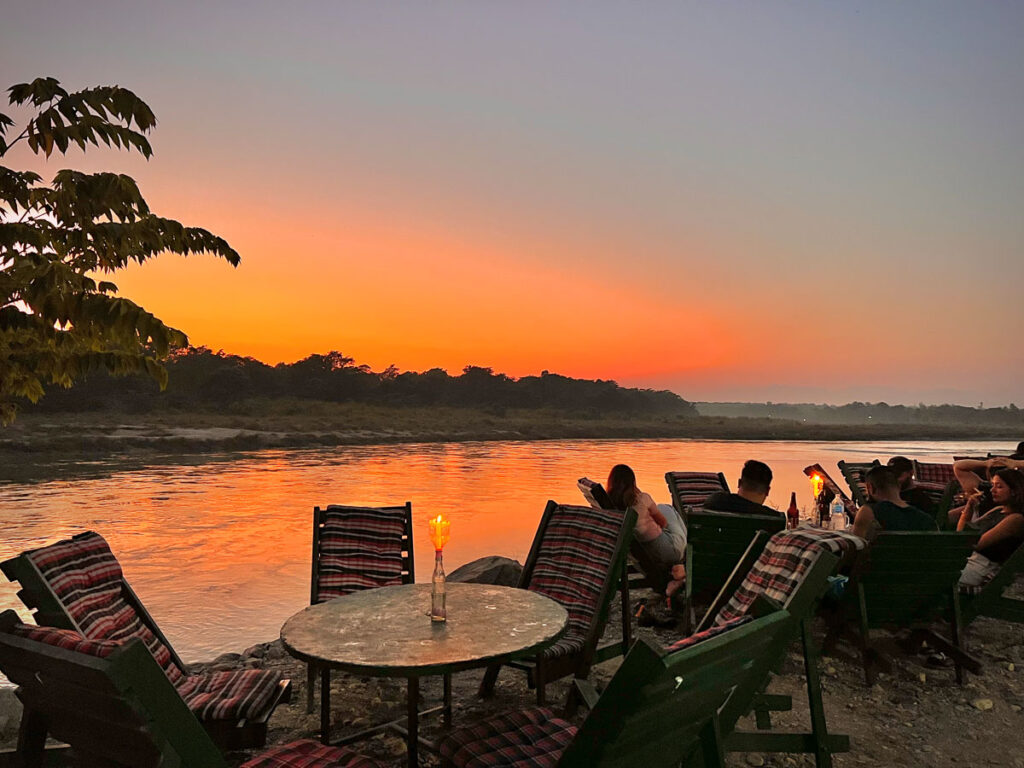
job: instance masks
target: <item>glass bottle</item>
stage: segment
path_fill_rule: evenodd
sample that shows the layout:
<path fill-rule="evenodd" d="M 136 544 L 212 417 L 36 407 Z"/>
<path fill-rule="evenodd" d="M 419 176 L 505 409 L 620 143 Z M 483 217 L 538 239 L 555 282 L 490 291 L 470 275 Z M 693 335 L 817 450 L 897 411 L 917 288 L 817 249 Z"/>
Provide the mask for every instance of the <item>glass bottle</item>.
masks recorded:
<path fill-rule="evenodd" d="M 787 514 L 788 527 L 791 529 L 797 528 L 799 524 L 799 511 L 797 506 L 795 492 L 791 492 L 791 499 Z"/>
<path fill-rule="evenodd" d="M 445 576 L 442 559 L 442 550 L 435 550 L 435 567 L 432 578 L 431 607 L 431 620 L 435 622 L 442 622 L 446 621 L 446 599 Z"/>

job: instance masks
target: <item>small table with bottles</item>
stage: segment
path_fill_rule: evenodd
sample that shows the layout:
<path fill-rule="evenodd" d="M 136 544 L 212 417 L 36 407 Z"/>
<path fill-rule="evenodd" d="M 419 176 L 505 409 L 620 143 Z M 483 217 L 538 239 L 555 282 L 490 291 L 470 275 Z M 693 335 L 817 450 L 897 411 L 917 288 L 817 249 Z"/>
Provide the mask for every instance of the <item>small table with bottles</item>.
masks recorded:
<path fill-rule="evenodd" d="M 447 621 L 434 623 L 430 618 L 431 584 L 413 584 L 364 590 L 309 607 L 291 617 L 281 629 L 281 640 L 290 654 L 319 668 L 339 669 L 357 675 L 377 677 L 404 677 L 408 679 L 407 726 L 403 729 L 407 738 L 409 766 L 417 766 L 418 754 L 420 705 L 419 682 L 421 677 L 443 675 L 443 723 L 447 728 L 451 723 L 451 673 L 530 656 L 554 643 L 565 630 L 569 615 L 560 604 L 538 593 L 516 588 L 479 584 L 447 583 Z M 330 735 L 330 686 L 325 686 L 321 696 L 321 739 L 326 745 Z M 371 734 L 365 731 L 335 743 L 350 743 Z"/>

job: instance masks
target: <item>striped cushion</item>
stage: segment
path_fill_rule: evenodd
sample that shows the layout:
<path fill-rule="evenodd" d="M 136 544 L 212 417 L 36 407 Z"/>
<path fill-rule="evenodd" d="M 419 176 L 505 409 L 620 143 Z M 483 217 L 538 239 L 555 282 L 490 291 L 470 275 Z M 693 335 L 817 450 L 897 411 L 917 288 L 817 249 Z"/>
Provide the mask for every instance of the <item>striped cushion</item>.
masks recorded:
<path fill-rule="evenodd" d="M 723 483 L 719 473 L 707 472 L 670 472 L 668 476 L 670 488 L 673 492 L 673 498 L 684 506 L 689 506 L 700 509 L 708 497 L 719 491 L 728 491 L 728 487 Z"/>
<path fill-rule="evenodd" d="M 102 536 L 92 531 L 25 554 L 40 572 L 86 638 L 121 643 L 137 637 L 142 640 L 173 683 L 178 683 L 186 674 L 174 661 L 171 651 L 143 621 L 137 612 L 122 596 L 123 575 L 120 565 Z"/>
<path fill-rule="evenodd" d="M 557 656 L 570 652 L 577 642 L 580 648 L 599 606 L 600 594 L 612 566 L 616 544 L 623 522 L 624 512 L 603 510 L 579 506 L 560 505 L 555 507 L 544 532 L 528 588 L 557 601 L 569 612 L 568 625 L 562 641 L 543 652 L 545 656 Z"/>
<path fill-rule="evenodd" d="M 328 506 L 320 533 L 318 556 L 317 603 L 359 590 L 401 584 L 403 537 L 407 512 L 404 508 L 390 509 Z"/>
<path fill-rule="evenodd" d="M 12 628 L 12 633 L 18 636 L 67 650 L 101 658 L 105 658 L 118 648 L 120 644 L 108 641 L 100 641 L 88 640 L 78 633 L 70 630 L 48 627 L 41 627 L 17 623 Z"/>
<path fill-rule="evenodd" d="M 551 710 L 539 707 L 505 714 L 484 720 L 474 725 L 452 731 L 439 745 L 441 757 L 457 768 L 491 768 L 495 766 L 510 768 L 549 768 L 556 765 L 562 753 L 574 738 L 577 728 L 570 723 L 555 716 Z"/>
<path fill-rule="evenodd" d="M 344 747 L 327 746 L 315 741 L 307 739 L 293 742 L 276 747 L 243 764 L 240 768 L 379 768 L 379 764 L 371 759 L 358 754 Z"/>
<path fill-rule="evenodd" d="M 231 720 L 260 719 L 272 702 L 280 681 L 280 675 L 271 671 L 247 669 L 209 672 L 188 676 L 176 686 L 180 695 L 197 718 L 203 721 L 214 720 Z"/>
<path fill-rule="evenodd" d="M 918 482 L 924 484 L 936 484 L 940 485 L 944 488 L 951 481 L 955 479 L 955 475 L 953 469 L 953 465 L 945 463 L 929 463 L 914 461 L 915 475 Z"/>
<path fill-rule="evenodd" d="M 694 634 L 675 642 L 666 649 L 667 653 L 678 651 L 691 647 L 753 620 L 751 616 L 742 616 L 725 622 L 721 624 L 716 624 L 701 632 Z"/>

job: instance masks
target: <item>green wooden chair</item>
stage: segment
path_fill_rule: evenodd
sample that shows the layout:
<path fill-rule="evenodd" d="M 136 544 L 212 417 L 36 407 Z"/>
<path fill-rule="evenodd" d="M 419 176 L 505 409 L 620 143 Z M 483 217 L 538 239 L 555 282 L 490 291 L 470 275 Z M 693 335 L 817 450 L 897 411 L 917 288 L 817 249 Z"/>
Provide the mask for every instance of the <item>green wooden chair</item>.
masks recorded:
<path fill-rule="evenodd" d="M 548 709 L 534 708 L 500 715 L 451 732 L 439 745 L 444 766 L 462 768 L 472 761 L 474 765 L 556 765 L 560 768 L 602 768 L 643 766 L 647 768 L 723 768 L 726 736 L 721 724 L 733 710 L 745 710 L 761 676 L 775 655 L 791 622 L 786 611 L 775 610 L 764 616 L 693 641 L 686 647 L 666 654 L 643 638 L 636 642 L 600 696 L 586 681 L 576 681 L 576 690 L 591 708 L 578 728 Z"/>
<path fill-rule="evenodd" d="M 569 614 L 567 630 L 555 644 L 544 650 L 535 658 L 508 662 L 508 666 L 527 672 L 529 686 L 536 688 L 538 705 L 546 702 L 546 683 L 571 675 L 585 680 L 593 665 L 626 653 L 632 643 L 626 559 L 637 517 L 635 510 L 618 511 L 560 504 L 548 501 L 517 587 L 538 592 L 562 604 Z M 610 606 L 616 591 L 620 592 L 623 606 L 622 640 L 601 645 L 600 641 L 607 623 Z M 502 664 L 487 667 L 479 690 L 481 697 L 491 695 Z"/>
<path fill-rule="evenodd" d="M 881 463 L 876 459 L 870 462 L 851 462 L 839 461 L 838 466 L 850 489 L 852 497 L 858 506 L 868 503 L 866 488 L 864 482 L 864 477 L 871 468 Z"/>
<path fill-rule="evenodd" d="M 1024 623 L 1024 599 L 1007 597 L 1003 594 L 1024 571 L 1024 545 L 1022 545 L 1006 560 L 992 579 L 980 588 L 960 589 L 961 610 L 964 622 L 968 624 L 980 616 L 1018 623 Z"/>
<path fill-rule="evenodd" d="M 724 474 L 720 472 L 670 471 L 665 474 L 665 479 L 671 495 L 673 506 L 683 515 L 688 508 L 701 509 L 706 499 L 716 492 L 724 491 L 729 493 L 729 486 Z"/>
<path fill-rule="evenodd" d="M 734 621 L 738 611 L 736 596 L 745 592 L 744 600 L 752 600 L 751 610 L 765 604 L 781 605 L 790 616 L 790 625 L 784 632 L 774 658 L 757 681 L 755 695 L 751 696 L 746 709 L 728 708 L 721 714 L 720 723 L 728 751 L 808 753 L 813 755 L 817 768 L 829 768 L 832 764 L 832 755 L 849 751 L 849 736 L 828 733 L 819 675 L 819 648 L 813 637 L 812 624 L 820 601 L 841 559 L 839 555 L 823 549 L 802 574 L 786 586 L 791 588 L 788 594 L 780 603 L 773 602 L 763 594 L 766 588 L 777 595 L 778 591 L 760 568 L 775 569 L 778 558 L 775 544 L 770 552 L 764 551 L 770 539 L 766 532 L 759 532 L 697 627 L 697 636 L 711 630 L 723 621 Z M 792 710 L 792 696 L 767 693 L 773 675 L 780 667 L 794 639 L 799 639 L 803 660 L 811 729 L 808 733 L 772 731 L 771 713 Z M 734 731 L 738 718 L 752 712 L 755 717 L 756 731 Z M 786 539 L 799 537 L 797 532 L 786 532 L 770 538 L 783 550 L 787 545 Z"/>
<path fill-rule="evenodd" d="M 126 643 L 87 640 L 71 630 L 23 625 L 12 610 L 0 615 L 0 670 L 15 685 L 24 710 L 18 745 L 12 754 L 0 755 L 0 764 L 11 764 L 26 768 L 61 765 L 115 768 L 228 768 L 223 756 L 140 638 Z M 378 764 L 345 748 L 324 746 L 310 739 L 279 746 L 246 762 L 242 768 L 373 768 Z M 66 747 L 46 749 L 48 736 L 65 743 Z"/>
<path fill-rule="evenodd" d="M 860 649 L 867 684 L 873 684 L 879 666 L 891 667 L 891 660 L 872 643 L 870 631 L 881 628 L 908 633 L 903 643 L 904 651 L 913 652 L 925 642 L 954 659 L 957 682 L 963 681 L 963 669 L 980 674 L 981 664 L 966 653 L 963 644 L 964 622 L 958 580 L 978 538 L 974 532 L 883 532 L 877 537 L 853 571 L 838 612 L 833 618 L 825 647 L 832 647 L 841 635 L 848 635 Z M 949 621 L 949 639 L 938 634 L 933 627 L 941 621 Z M 850 629 L 850 623 L 857 625 L 855 634 Z"/>
<path fill-rule="evenodd" d="M 32 611 L 37 624 L 75 631 L 91 641 L 127 642 L 134 638 L 140 638 L 183 698 L 195 711 L 212 738 L 223 748 L 243 748 L 263 745 L 266 739 L 267 723 L 276 705 L 291 699 L 291 683 L 272 670 L 243 670 L 192 674 L 173 648 L 124 576 L 119 563 L 102 536 L 91 530 L 45 547 L 25 552 L 0 564 L 0 568 L 7 578 L 20 584 L 19 598 Z"/>
<path fill-rule="evenodd" d="M 687 526 L 687 543 L 688 549 L 687 572 L 688 591 L 694 601 L 705 603 L 713 598 L 727 581 L 759 532 L 765 532 L 770 535 L 785 529 L 787 520 L 779 515 L 752 515 L 691 509 L 683 516 Z"/>

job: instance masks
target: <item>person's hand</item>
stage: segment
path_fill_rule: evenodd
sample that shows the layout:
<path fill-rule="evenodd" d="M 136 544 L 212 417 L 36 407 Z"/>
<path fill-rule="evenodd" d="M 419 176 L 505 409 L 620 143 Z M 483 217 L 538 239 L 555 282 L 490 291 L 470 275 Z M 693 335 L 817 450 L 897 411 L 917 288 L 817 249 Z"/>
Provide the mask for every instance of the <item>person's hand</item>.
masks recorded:
<path fill-rule="evenodd" d="M 972 510 L 976 510 L 983 496 L 982 491 L 976 488 L 967 495 L 966 502 L 966 507 Z"/>
<path fill-rule="evenodd" d="M 998 468 L 1013 468 L 1017 463 L 1007 457 L 993 457 L 987 461 L 987 466 L 989 469 Z"/>

